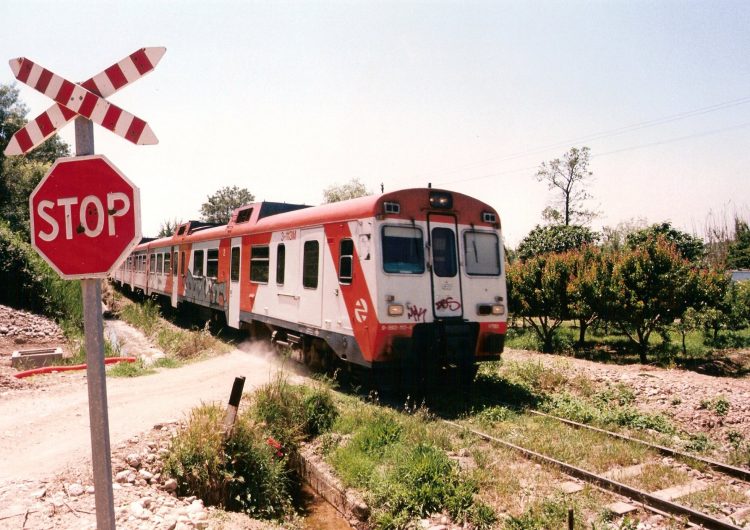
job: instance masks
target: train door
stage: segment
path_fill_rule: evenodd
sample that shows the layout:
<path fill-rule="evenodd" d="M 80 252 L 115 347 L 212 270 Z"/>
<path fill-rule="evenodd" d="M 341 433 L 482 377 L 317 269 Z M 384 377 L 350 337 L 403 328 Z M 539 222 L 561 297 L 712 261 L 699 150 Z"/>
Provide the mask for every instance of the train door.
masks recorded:
<path fill-rule="evenodd" d="M 323 253 L 325 249 L 324 243 L 325 239 L 323 227 L 301 230 L 300 255 L 301 283 L 298 288 L 299 296 L 299 322 L 317 327 L 321 327 L 322 319 L 323 265 Z"/>
<path fill-rule="evenodd" d="M 227 318 L 228 325 L 234 328 L 239 328 L 240 298 L 240 270 L 242 261 L 241 258 L 241 238 L 232 238 L 231 245 L 230 273 L 229 292 L 229 306 Z"/>
<path fill-rule="evenodd" d="M 172 250 L 171 271 L 171 303 L 172 307 L 177 307 L 178 301 L 178 255 L 179 257 L 178 247 L 174 246 L 170 249 Z"/>
<path fill-rule="evenodd" d="M 436 319 L 443 318 L 455 318 L 463 316 L 462 286 L 460 281 L 458 251 L 457 222 L 455 216 L 444 214 L 428 214 L 429 243 L 431 268 L 431 282 L 433 314 Z"/>

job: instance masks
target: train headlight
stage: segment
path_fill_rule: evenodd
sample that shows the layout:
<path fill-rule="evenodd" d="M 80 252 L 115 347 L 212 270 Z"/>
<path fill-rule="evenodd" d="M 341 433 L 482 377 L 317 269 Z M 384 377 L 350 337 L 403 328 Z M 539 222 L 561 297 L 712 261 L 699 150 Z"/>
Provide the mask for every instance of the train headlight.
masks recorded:
<path fill-rule="evenodd" d="M 447 192 L 432 191 L 429 195 L 429 199 L 430 207 L 437 209 L 452 209 L 453 203 L 453 198 L 451 194 Z"/>
<path fill-rule="evenodd" d="M 477 307 L 477 314 L 482 316 L 495 315 L 493 316 L 503 315 L 505 312 L 505 306 L 502 304 L 479 304 Z"/>
<path fill-rule="evenodd" d="M 388 315 L 393 317 L 398 316 L 402 316 L 404 312 L 404 306 L 400 304 L 389 304 L 388 307 Z"/>

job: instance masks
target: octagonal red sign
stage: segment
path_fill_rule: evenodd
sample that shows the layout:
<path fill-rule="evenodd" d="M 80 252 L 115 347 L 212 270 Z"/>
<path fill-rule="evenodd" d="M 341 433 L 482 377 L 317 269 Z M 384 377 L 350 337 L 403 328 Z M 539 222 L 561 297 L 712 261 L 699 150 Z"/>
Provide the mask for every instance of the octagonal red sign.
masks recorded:
<path fill-rule="evenodd" d="M 33 191 L 29 199 L 31 219 L 31 242 L 39 254 L 65 279 L 105 277 L 125 259 L 131 250 L 141 240 L 139 190 L 103 155 L 86 156 L 58 159 Z"/>

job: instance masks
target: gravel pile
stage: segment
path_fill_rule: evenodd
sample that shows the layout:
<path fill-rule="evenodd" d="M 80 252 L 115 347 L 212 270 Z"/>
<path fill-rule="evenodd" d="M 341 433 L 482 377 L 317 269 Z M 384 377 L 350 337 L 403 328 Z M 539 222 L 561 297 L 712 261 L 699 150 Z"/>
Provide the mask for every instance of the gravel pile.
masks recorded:
<path fill-rule="evenodd" d="M 64 340 L 64 336 L 62 331 L 58 325 L 52 320 L 29 312 L 0 305 L 0 339 L 9 339 L 13 343 L 21 345 L 30 342 L 51 342 Z M 6 354 L 11 352 L 2 352 Z"/>

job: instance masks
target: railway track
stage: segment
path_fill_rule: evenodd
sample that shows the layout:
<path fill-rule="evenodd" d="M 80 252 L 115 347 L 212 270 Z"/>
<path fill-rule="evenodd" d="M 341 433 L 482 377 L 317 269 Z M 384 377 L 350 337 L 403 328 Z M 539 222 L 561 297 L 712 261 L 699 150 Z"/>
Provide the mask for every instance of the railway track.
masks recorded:
<path fill-rule="evenodd" d="M 542 464 L 554 467 L 570 476 L 609 491 L 623 496 L 643 506 L 647 510 L 664 515 L 670 515 L 683 518 L 693 525 L 709 529 L 724 530 L 738 530 L 742 528 L 724 519 L 720 519 L 677 503 L 656 494 L 641 490 L 618 481 L 607 474 L 597 474 L 582 468 L 510 442 L 489 434 L 449 420 L 441 420 L 446 424 L 474 435 L 491 443 L 503 446 L 521 454 L 526 458 Z M 747 481 L 750 476 L 750 471 L 692 455 L 616 433 L 535 411 L 526 411 L 533 414 L 555 420 L 578 429 L 586 429 L 629 442 L 646 446 L 663 454 L 699 462 L 720 474 Z"/>

